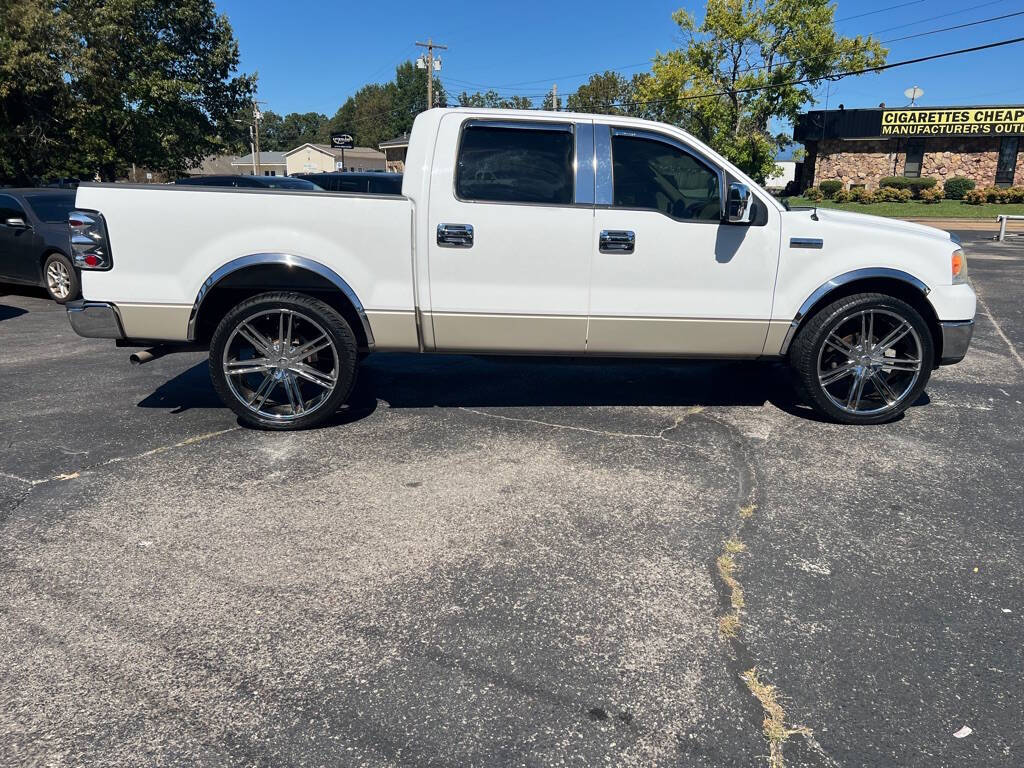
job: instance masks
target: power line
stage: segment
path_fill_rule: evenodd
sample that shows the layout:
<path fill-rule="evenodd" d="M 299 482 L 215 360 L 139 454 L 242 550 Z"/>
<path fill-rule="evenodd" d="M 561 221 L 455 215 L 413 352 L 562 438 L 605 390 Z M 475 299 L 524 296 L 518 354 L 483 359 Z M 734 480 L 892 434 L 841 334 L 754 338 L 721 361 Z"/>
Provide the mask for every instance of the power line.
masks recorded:
<path fill-rule="evenodd" d="M 541 78 L 533 80 L 499 84 L 486 84 L 478 82 L 449 78 L 449 82 L 457 83 L 466 86 L 495 90 L 527 85 L 545 84 L 552 81 L 573 79 L 579 77 L 588 77 L 610 71 L 616 72 L 650 66 L 651 60 L 629 64 L 598 71 L 593 71 Z M 913 22 L 868 33 L 869 36 L 928 22 L 1005 2 L 1007 0 L 990 0 L 989 2 L 952 12 L 923 18 Z M 832 23 L 836 23 L 893 10 L 910 5 L 919 4 L 925 0 L 913 0 L 862 14 L 836 19 Z M 900 39 L 882 42 L 895 42 L 904 38 Z"/>
<path fill-rule="evenodd" d="M 906 2 L 880 9 L 837 19 L 834 20 L 835 23 L 851 20 L 886 12 L 904 7 L 923 3 L 926 0 L 911 0 L 910 2 Z"/>
<path fill-rule="evenodd" d="M 960 24 L 880 41 L 879 44 L 888 44 L 971 27 L 1024 15 L 1024 11 L 1019 11 Z M 783 67 L 789 64 L 807 60 L 799 59 L 797 60 L 784 60 L 771 65 L 765 64 L 753 66 L 738 70 L 736 74 L 744 74 L 750 72 Z M 964 12 L 960 11 L 953 14 L 945 14 L 925 19 L 902 26 L 910 26 Z M 531 98 L 542 98 L 547 95 L 527 94 L 498 93 L 501 97 L 508 98 L 514 95 L 521 95 Z M 449 78 L 449 82 L 471 85 L 478 85 L 470 82 Z M 1005 0 L 996 0 L 986 5 L 992 5 Z M 589 74 L 604 74 L 599 72 L 586 73 Z M 869 36 L 878 33 L 873 31 Z M 546 82 L 546 80 L 534 81 L 537 82 Z"/>
<path fill-rule="evenodd" d="M 919 63 L 1001 47 L 1017 43 L 1024 42 L 1024 36 L 978 46 L 951 51 L 865 68 L 836 73 L 815 78 L 807 78 L 746 88 L 662 99 L 627 102 L 614 102 L 602 105 L 606 107 L 616 107 L 670 103 L 756 92 L 782 87 L 817 83 L 823 80 L 839 80 L 847 77 L 878 72 Z"/>
<path fill-rule="evenodd" d="M 944 18 L 961 14 L 968 10 L 976 10 L 1005 2 L 1007 0 L 991 0 L 988 2 L 976 5 L 969 9 L 964 9 L 934 16 L 916 21 L 890 27 L 871 33 L 872 34 L 879 34 L 918 25 L 927 21 L 933 21 Z"/>

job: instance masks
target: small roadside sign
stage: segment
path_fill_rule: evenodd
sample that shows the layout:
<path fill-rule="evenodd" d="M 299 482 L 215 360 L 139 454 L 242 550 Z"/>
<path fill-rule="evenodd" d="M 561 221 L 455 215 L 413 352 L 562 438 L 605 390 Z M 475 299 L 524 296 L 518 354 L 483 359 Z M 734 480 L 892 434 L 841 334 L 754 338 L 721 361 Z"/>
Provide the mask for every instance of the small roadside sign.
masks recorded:
<path fill-rule="evenodd" d="M 335 149 L 350 149 L 354 148 L 354 139 L 350 134 L 344 133 L 334 133 L 330 135 L 331 147 Z"/>

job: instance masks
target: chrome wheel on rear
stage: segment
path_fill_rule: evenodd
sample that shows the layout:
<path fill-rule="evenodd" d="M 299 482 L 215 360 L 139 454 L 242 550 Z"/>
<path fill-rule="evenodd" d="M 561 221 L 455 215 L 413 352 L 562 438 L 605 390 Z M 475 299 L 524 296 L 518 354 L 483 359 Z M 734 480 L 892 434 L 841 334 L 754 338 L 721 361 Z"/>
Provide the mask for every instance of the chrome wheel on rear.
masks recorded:
<path fill-rule="evenodd" d="M 878 308 L 869 308 L 845 315 L 832 324 L 822 342 L 817 357 L 817 376 L 821 389 L 832 405 L 844 413 L 865 416 L 879 415 L 899 408 L 914 389 L 922 373 L 923 349 L 921 338 L 912 324 L 895 312 Z"/>
<path fill-rule="evenodd" d="M 336 390 L 339 381 L 340 361 L 337 347 L 323 326 L 303 312 L 282 308 L 254 312 L 236 323 L 224 347 L 222 362 L 224 377 L 232 394 L 253 416 L 276 422 L 287 422 L 310 415 L 322 407 Z"/>

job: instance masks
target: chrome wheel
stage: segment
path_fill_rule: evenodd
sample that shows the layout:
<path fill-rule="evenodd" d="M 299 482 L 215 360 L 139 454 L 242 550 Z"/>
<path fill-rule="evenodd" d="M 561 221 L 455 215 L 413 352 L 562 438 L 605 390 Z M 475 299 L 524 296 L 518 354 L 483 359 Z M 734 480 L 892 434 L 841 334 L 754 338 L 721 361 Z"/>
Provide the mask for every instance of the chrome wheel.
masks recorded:
<path fill-rule="evenodd" d="M 833 324 L 818 352 L 817 373 L 821 389 L 834 406 L 848 414 L 867 415 L 881 414 L 899 407 L 918 381 L 923 367 L 923 349 L 920 337 L 910 322 L 893 311 L 881 309 L 865 309 L 846 315 Z"/>
<path fill-rule="evenodd" d="M 225 378 L 232 393 L 247 410 L 261 418 L 284 422 L 307 416 L 323 406 L 337 387 L 340 367 L 338 351 L 330 336 L 321 325 L 305 314 L 288 309 L 272 309 L 253 313 L 237 324 L 231 333 L 224 348 L 222 363 Z"/>
<path fill-rule="evenodd" d="M 47 287 L 50 293 L 55 299 L 62 300 L 69 298 L 72 282 L 71 276 L 65 264 L 59 260 L 55 260 L 50 262 L 46 269 L 46 275 Z"/>

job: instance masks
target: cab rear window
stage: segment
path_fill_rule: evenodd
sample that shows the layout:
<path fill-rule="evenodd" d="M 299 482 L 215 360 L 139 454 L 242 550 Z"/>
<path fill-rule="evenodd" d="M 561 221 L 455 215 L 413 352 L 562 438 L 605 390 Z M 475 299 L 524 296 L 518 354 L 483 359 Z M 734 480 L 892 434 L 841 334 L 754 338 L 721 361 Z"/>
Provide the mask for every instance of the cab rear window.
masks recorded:
<path fill-rule="evenodd" d="M 568 126 L 541 127 L 537 124 L 521 127 L 470 123 L 464 128 L 459 149 L 456 174 L 456 194 L 462 200 L 564 205 L 573 203 L 573 171 L 574 137 Z"/>

